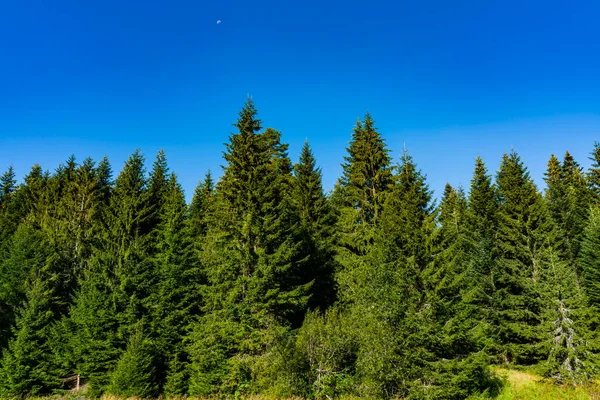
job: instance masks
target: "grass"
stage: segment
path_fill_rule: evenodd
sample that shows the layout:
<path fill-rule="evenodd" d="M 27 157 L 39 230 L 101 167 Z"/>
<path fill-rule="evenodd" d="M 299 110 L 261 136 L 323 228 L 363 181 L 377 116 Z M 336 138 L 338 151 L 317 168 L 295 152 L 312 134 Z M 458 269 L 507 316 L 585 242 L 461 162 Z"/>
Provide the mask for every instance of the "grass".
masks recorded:
<path fill-rule="evenodd" d="M 505 384 L 498 396 L 489 400 L 600 400 L 600 381 L 595 382 L 587 385 L 577 387 L 565 386 L 558 386 L 538 375 L 528 372 L 499 368 L 493 370 L 504 380 Z M 36 399 L 43 400 L 85 400 L 86 398 L 84 393 L 79 392 Z M 252 396 L 244 399 L 247 400 L 275 400 L 275 398 L 259 396 Z M 101 400 L 125 400 L 114 396 L 103 396 Z M 201 400 L 203 399 L 187 397 L 189 398 L 168 399 L 171 400 Z M 354 398 L 345 398 L 341 400 L 357 400 Z M 287 399 L 290 400 L 302 400 L 299 398 Z M 34 397 L 28 400 L 36 400 Z"/>
<path fill-rule="evenodd" d="M 556 385 L 551 382 L 531 373 L 521 371 L 502 369 L 499 368 L 495 370 L 507 383 L 495 400 L 596 400 L 600 400 L 600 384 L 594 383 L 574 388 L 570 386 L 560 386 Z"/>

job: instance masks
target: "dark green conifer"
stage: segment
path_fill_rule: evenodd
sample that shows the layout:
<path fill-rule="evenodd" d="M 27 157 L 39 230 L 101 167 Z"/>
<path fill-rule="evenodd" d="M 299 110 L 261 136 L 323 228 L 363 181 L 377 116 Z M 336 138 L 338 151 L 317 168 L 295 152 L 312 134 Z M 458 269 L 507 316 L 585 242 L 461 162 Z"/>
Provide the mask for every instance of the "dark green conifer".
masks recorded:
<path fill-rule="evenodd" d="M 192 201 L 189 207 L 189 226 L 191 233 L 190 233 L 197 247 L 200 245 L 200 241 L 207 234 L 207 223 L 209 219 L 209 215 L 214 198 L 215 193 L 215 189 L 210 170 L 206 173 L 204 181 L 200 182 L 195 189 Z"/>
<path fill-rule="evenodd" d="M 498 263 L 497 277 L 494 281 L 498 320 L 497 337 L 501 346 L 501 359 L 505 362 L 520 364 L 534 364 L 542 360 L 544 356 L 539 347 L 542 336 L 541 330 L 543 303 L 541 299 L 542 291 L 541 281 L 543 270 L 547 267 L 548 255 L 552 250 L 549 245 L 556 237 L 553 225 L 544 203 L 519 156 L 514 151 L 503 156 L 497 179 L 500 197 L 500 205 L 497 241 Z"/>
<path fill-rule="evenodd" d="M 584 228 L 587 221 L 589 202 L 589 193 L 582 170 L 570 154 L 566 152 L 562 165 L 555 156 L 551 156 L 546 174 L 547 189 L 545 198 L 551 215 L 558 229 L 563 258 L 575 267 L 579 251 Z"/>
<path fill-rule="evenodd" d="M 154 360 L 153 360 L 156 350 L 150 341 L 145 339 L 140 327 L 131 335 L 126 349 L 117 363 L 114 370 L 111 374 L 110 383 L 107 389 L 108 393 L 124 397 L 135 397 L 148 398 L 156 395 L 158 388 L 155 381 Z"/>
<path fill-rule="evenodd" d="M 293 199 L 299 214 L 301 229 L 306 236 L 304 241 L 308 247 L 303 251 L 310 256 L 304 270 L 305 274 L 304 281 L 314 281 L 309 302 L 309 307 L 323 309 L 332 304 L 335 298 L 335 288 L 333 278 L 333 274 L 335 270 L 334 257 L 334 230 L 335 216 L 328 201 L 323 192 L 321 169 L 316 166 L 316 161 L 307 140 L 301 151 L 299 163 L 294 166 L 294 176 Z"/>
<path fill-rule="evenodd" d="M 144 230 L 145 224 L 152 211 L 148 198 L 143 156 L 137 150 L 126 162 L 124 167 L 116 180 L 109 203 L 102 217 L 103 229 L 98 235 L 98 242 L 90 259 L 89 265 L 84 271 L 71 313 L 71 317 L 76 330 L 78 344 L 75 353 L 77 358 L 76 367 L 78 373 L 89 382 L 92 393 L 99 394 L 103 392 L 109 382 L 109 374 L 126 344 L 123 338 L 129 336 L 140 319 L 147 314 L 152 290 L 157 277 L 153 275 L 153 269 L 149 254 L 150 234 Z M 101 175 L 102 179 L 106 184 L 109 176 L 106 164 Z"/>
<path fill-rule="evenodd" d="M 499 208 L 496 188 L 482 159 L 477 157 L 468 197 L 467 210 L 465 223 L 466 227 L 465 231 L 468 245 L 467 276 L 471 284 L 468 288 L 468 292 L 463 295 L 464 301 L 476 308 L 473 312 L 481 321 L 481 331 L 498 324 L 496 311 L 495 294 L 495 282 L 498 276 L 497 269 L 497 261 L 496 242 L 498 227 L 498 212 Z M 489 332 L 485 341 L 487 351 L 493 354 L 497 352 L 493 332 Z"/>
<path fill-rule="evenodd" d="M 6 172 L 0 176 L 0 206 L 7 200 L 9 195 L 15 190 L 16 186 L 16 182 L 14 170 L 11 165 Z"/>
<path fill-rule="evenodd" d="M 336 192 L 335 196 L 339 214 L 338 232 L 339 238 L 338 252 L 340 262 L 344 268 L 351 269 L 358 261 L 357 256 L 365 255 L 373 242 L 374 234 L 374 227 L 377 223 L 387 193 L 392 183 L 391 160 L 388 150 L 383 139 L 375 127 L 371 116 L 367 112 L 364 122 L 358 121 L 354 129 L 343 167 L 343 174 L 336 187 Z"/>
<path fill-rule="evenodd" d="M 592 199 L 596 202 L 600 201 L 600 145 L 599 141 L 594 143 L 594 148 L 589 158 L 592 162 L 587 174 L 587 179 L 589 188 L 590 188 Z"/>
<path fill-rule="evenodd" d="M 59 255 L 54 253 L 48 242 L 42 240 L 36 250 L 36 256 L 40 258 L 41 265 L 31 265 L 26 281 L 26 301 L 16 312 L 16 320 L 13 330 L 13 336 L 3 354 L 0 376 L 2 380 L 0 387 L 0 393 L 7 397 L 18 397 L 47 394 L 60 386 L 60 373 L 54 362 L 53 351 L 51 344 L 51 330 L 52 324 L 59 320 L 64 306 L 60 285 L 60 281 L 65 272 L 63 268 L 64 262 Z"/>
<path fill-rule="evenodd" d="M 204 299 L 206 315 L 196 325 L 191 346 L 193 382 L 211 381 L 211 392 L 243 390 L 253 383 L 253 371 L 258 360 L 268 344 L 266 331 L 287 323 L 306 309 L 308 282 L 301 282 L 301 269 L 304 265 L 297 219 L 290 203 L 291 164 L 287 155 L 287 145 L 281 143 L 279 132 L 269 128 L 258 134 L 261 128 L 253 102 L 248 99 L 235 125 L 239 131 L 231 136 L 224 157 L 227 162 L 223 177 L 218 184 L 214 211 L 211 215 L 207 237 L 203 250 L 203 265 L 207 280 Z M 222 338 L 225 327 L 231 328 L 237 333 L 228 338 L 228 350 L 221 354 L 220 339 L 213 342 L 212 337 Z M 201 386 L 190 387 L 191 394 L 205 394 Z M 208 364 L 203 361 L 209 354 L 216 354 Z"/>
<path fill-rule="evenodd" d="M 600 308 L 600 209 L 597 205 L 590 209 L 590 216 L 588 224 L 585 228 L 579 260 L 581 271 L 581 281 L 590 305 L 596 308 Z"/>
<path fill-rule="evenodd" d="M 176 176 L 171 173 L 156 233 L 156 252 L 153 257 L 154 269 L 157 276 L 157 282 L 152 294 L 150 304 L 150 312 L 152 324 L 152 332 L 158 353 L 155 358 L 162 371 L 157 371 L 157 379 L 160 384 L 166 382 L 165 392 L 170 395 L 181 395 L 187 393 L 186 367 L 187 359 L 183 342 L 190 324 L 198 316 L 201 305 L 200 292 L 201 275 L 198 266 L 194 264 L 192 256 L 192 239 L 187 228 L 187 210 L 183 190 L 177 181 Z"/>

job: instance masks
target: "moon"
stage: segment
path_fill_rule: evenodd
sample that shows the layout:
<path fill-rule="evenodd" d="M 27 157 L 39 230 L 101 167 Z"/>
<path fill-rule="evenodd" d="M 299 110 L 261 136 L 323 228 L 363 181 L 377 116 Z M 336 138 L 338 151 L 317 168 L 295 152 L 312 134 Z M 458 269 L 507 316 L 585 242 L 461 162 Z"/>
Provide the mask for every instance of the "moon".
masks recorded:
<path fill-rule="evenodd" d="M 216 24 L 221 24 L 222 21 L 220 19 L 216 21 Z"/>

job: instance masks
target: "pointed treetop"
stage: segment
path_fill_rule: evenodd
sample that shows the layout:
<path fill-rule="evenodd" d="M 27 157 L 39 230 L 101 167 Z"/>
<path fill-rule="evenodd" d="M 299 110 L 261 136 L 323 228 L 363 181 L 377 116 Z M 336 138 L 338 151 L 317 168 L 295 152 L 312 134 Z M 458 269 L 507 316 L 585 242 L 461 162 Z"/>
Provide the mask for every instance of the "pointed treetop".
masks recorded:
<path fill-rule="evenodd" d="M 320 168 L 316 168 L 316 161 L 314 155 L 310 146 L 308 140 L 306 140 L 303 145 L 300 155 L 299 162 L 298 166 L 307 170 L 318 172 L 320 175 Z"/>
<path fill-rule="evenodd" d="M 579 164 L 568 151 L 565 154 L 562 165 L 562 172 L 563 178 L 568 185 L 580 185 L 584 184 L 584 178 L 583 171 Z"/>
<path fill-rule="evenodd" d="M 12 166 L 9 166 L 8 170 L 0 177 L 0 204 L 6 199 L 8 195 L 13 192 L 16 186 L 16 182 L 14 170 Z"/>
<path fill-rule="evenodd" d="M 548 163 L 547 170 L 545 174 L 545 178 L 544 179 L 548 185 L 550 185 L 555 182 L 558 182 L 562 180 L 562 166 L 560 162 L 557 157 L 552 153 Z"/>
<path fill-rule="evenodd" d="M 239 113 L 239 118 L 237 122 L 233 125 L 239 130 L 239 134 L 246 135 L 254 134 L 258 132 L 261 128 L 261 121 L 256 118 L 257 110 L 251 98 L 247 98 L 247 99 L 243 107 Z"/>

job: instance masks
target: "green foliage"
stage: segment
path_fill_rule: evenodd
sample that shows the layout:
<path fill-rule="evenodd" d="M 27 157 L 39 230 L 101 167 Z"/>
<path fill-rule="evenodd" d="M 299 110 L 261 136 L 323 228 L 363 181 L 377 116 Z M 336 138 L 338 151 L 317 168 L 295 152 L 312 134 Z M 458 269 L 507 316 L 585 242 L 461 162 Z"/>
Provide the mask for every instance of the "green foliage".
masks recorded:
<path fill-rule="evenodd" d="M 299 163 L 294 166 L 293 195 L 293 201 L 299 215 L 299 221 L 303 237 L 303 242 L 306 247 L 302 252 L 309 257 L 301 271 L 303 282 L 313 282 L 308 305 L 311 309 L 317 308 L 324 310 L 334 302 L 336 296 L 335 292 L 334 273 L 336 266 L 334 259 L 334 232 L 335 216 L 332 208 L 323 191 L 321 170 L 316 165 L 316 161 L 308 143 L 305 142 L 301 151 Z"/>
<path fill-rule="evenodd" d="M 144 337 L 140 328 L 129 340 L 126 350 L 121 356 L 110 378 L 110 383 L 107 389 L 107 393 L 125 397 L 138 397 L 147 398 L 156 395 L 157 391 L 157 386 L 154 381 L 153 355 L 155 351 L 152 344 Z"/>
<path fill-rule="evenodd" d="M 540 282 L 544 269 L 548 267 L 549 238 L 556 239 L 554 228 L 541 197 L 518 155 L 514 152 L 504 155 L 497 178 L 500 197 L 499 221 L 497 238 L 498 266 L 497 276 L 494 280 L 498 323 L 497 330 L 497 337 L 502 347 L 502 359 L 506 362 L 521 364 L 533 364 L 542 360 L 544 356 L 539 350 L 543 304 L 541 299 L 542 289 Z"/>
<path fill-rule="evenodd" d="M 298 334 L 296 346 L 303 361 L 302 374 L 308 394 L 315 398 L 331 398 L 352 392 L 354 388 L 353 374 L 355 369 L 357 346 L 358 342 L 354 332 L 350 328 L 341 311 L 336 308 L 331 308 L 321 315 L 316 312 L 308 313 L 303 325 Z"/>
<path fill-rule="evenodd" d="M 597 309 L 600 308 L 600 208 L 595 205 L 590 212 L 589 223 L 585 229 L 584 234 L 579 262 L 582 270 L 582 285 L 591 305 Z"/>
<path fill-rule="evenodd" d="M 279 131 L 271 128 L 263 129 L 252 100 L 245 102 L 224 153 L 223 176 L 215 183 L 209 172 L 186 205 L 184 192 L 161 150 L 148 174 L 140 150 L 130 156 L 114 181 L 108 159 L 76 161 L 73 155 L 51 173 L 36 165 L 19 185 L 11 167 L 0 178 L 0 397 L 28 397 L 64 391 L 68 385 L 61 379 L 79 374 L 89 397 L 111 395 L 120 397 L 193 396 L 228 398 L 252 397 L 333 399 L 340 398 L 467 399 L 535 398 L 534 388 L 553 398 L 581 397 L 598 374 L 600 289 L 600 145 L 594 144 L 592 168 L 586 176 L 568 151 L 561 162 L 552 155 L 546 175 L 547 188 L 542 198 L 516 152 L 504 155 L 494 183 L 482 159 L 477 158 L 469 192 L 447 185 L 436 206 L 424 175 L 405 150 L 398 166 L 392 167 L 389 152 L 370 115 L 357 122 L 345 158 L 342 175 L 330 196 L 324 194 L 322 174 L 307 141 L 293 167 Z M 522 372 L 510 371 L 502 388 L 493 362 L 510 364 L 543 374 L 544 380 Z"/>
<path fill-rule="evenodd" d="M 189 226 L 191 231 L 191 235 L 195 243 L 199 246 L 199 241 L 207 234 L 207 225 L 214 197 L 215 188 L 210 171 L 208 171 L 205 177 L 204 181 L 200 182 L 195 189 L 192 201 L 189 207 Z"/>
<path fill-rule="evenodd" d="M 545 178 L 547 186 L 545 199 L 547 203 L 549 212 L 558 228 L 558 232 L 562 241 L 561 249 L 565 259 L 575 267 L 579 252 L 584 228 L 587 222 L 589 203 L 589 193 L 586 181 L 581 168 L 567 151 L 562 165 L 554 155 L 551 156 Z"/>
<path fill-rule="evenodd" d="M 23 307 L 18 310 L 13 336 L 4 352 L 1 364 L 3 381 L 0 387 L 0 393 L 5 395 L 18 397 L 49 393 L 53 388 L 57 388 L 60 384 L 53 362 L 52 351 L 50 344 L 50 331 L 52 323 L 57 319 L 57 303 L 61 302 L 57 294 L 56 283 L 60 276 L 52 257 L 48 257 L 47 261 L 41 266 L 34 270 L 28 280 L 26 301 Z"/>
<path fill-rule="evenodd" d="M 594 148 L 589 159 L 593 162 L 588 172 L 587 177 L 588 184 L 590 189 L 593 200 L 597 203 L 600 201 L 600 145 L 599 141 L 594 143 Z"/>
<path fill-rule="evenodd" d="M 369 253 L 375 240 L 376 230 L 387 194 L 393 182 L 391 163 L 391 159 L 384 140 L 374 126 L 374 122 L 368 113 L 363 121 L 357 121 L 343 166 L 343 174 L 337 184 L 333 198 L 338 216 L 338 221 L 336 225 L 337 237 L 337 255 L 336 259 L 340 265 L 337 281 L 339 285 L 344 286 L 350 281 L 353 269 L 358 268 L 364 261 L 363 257 Z M 345 274 L 351 275 L 345 278 Z"/>
<path fill-rule="evenodd" d="M 586 305 L 585 299 L 576 278 L 575 268 L 567 262 L 561 261 L 556 254 L 550 254 L 548 268 L 544 271 L 543 282 L 544 286 L 543 299 L 545 304 L 543 329 L 546 335 L 545 345 L 548 358 L 544 366 L 545 375 L 554 379 L 557 383 L 579 385 L 588 381 L 593 374 L 595 359 L 590 350 L 594 347 L 593 344 L 597 339 L 590 329 L 590 321 L 591 311 Z"/>

